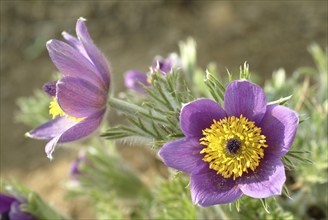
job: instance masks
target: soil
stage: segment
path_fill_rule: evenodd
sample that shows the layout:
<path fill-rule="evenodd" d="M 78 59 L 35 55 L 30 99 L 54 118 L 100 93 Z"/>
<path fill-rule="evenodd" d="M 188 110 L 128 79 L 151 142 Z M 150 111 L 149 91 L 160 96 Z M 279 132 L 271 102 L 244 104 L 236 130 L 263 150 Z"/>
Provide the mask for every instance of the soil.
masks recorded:
<path fill-rule="evenodd" d="M 323 47 L 327 47 L 327 1 L 190 1 L 186 0 L 170 1 L 28 1 L 9 1 L 1 0 L 1 7 L 1 178 L 18 180 L 37 192 L 59 209 L 76 219 L 91 219 L 95 216 L 88 208 L 88 203 L 84 200 L 68 200 L 64 198 L 65 189 L 63 185 L 66 180 L 71 161 L 75 158 L 77 149 L 69 147 L 61 148 L 56 151 L 54 160 L 50 162 L 46 157 L 44 151 L 45 142 L 24 138 L 24 133 L 32 128 L 14 122 L 14 115 L 17 111 L 16 98 L 32 95 L 34 90 L 42 87 L 56 69 L 49 58 L 45 46 L 46 41 L 53 38 L 62 39 L 60 33 L 64 30 L 74 34 L 76 19 L 82 16 L 88 19 L 87 25 L 96 44 L 107 56 L 111 64 L 114 92 L 123 91 L 123 73 L 129 69 L 148 70 L 154 56 L 159 55 L 165 56 L 172 51 L 178 51 L 178 42 L 192 36 L 198 44 L 198 62 L 204 69 L 209 61 L 217 62 L 220 71 L 225 75 L 225 68 L 237 73 L 239 66 L 247 60 L 251 68 L 262 79 L 270 77 L 273 70 L 284 67 L 290 75 L 298 66 L 315 66 L 306 48 L 314 41 Z M 136 153 L 142 154 L 138 148 L 123 147 L 122 154 L 127 158 Z M 151 175 L 151 163 L 135 161 L 137 167 Z M 113 124 L 116 121 L 110 117 L 112 113 L 108 116 Z"/>

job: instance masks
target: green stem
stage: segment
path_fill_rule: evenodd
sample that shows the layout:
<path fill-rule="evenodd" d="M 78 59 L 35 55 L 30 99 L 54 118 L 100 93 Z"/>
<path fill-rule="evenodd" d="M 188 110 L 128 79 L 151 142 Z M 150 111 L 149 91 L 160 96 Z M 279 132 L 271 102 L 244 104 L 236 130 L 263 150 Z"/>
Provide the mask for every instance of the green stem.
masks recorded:
<path fill-rule="evenodd" d="M 134 114 L 141 113 L 148 114 L 148 112 L 144 109 L 137 105 L 124 101 L 117 99 L 113 97 L 111 97 L 108 102 L 109 106 L 124 113 L 131 115 L 136 115 Z"/>
<path fill-rule="evenodd" d="M 214 207 L 217 213 L 220 217 L 220 219 L 225 220 L 229 220 L 229 218 L 228 217 L 222 209 L 220 205 L 218 205 L 214 206 Z"/>
<path fill-rule="evenodd" d="M 127 102 L 122 100 L 111 97 L 108 102 L 109 106 L 128 115 L 134 116 L 138 115 L 147 117 L 149 119 L 155 120 L 159 122 L 166 122 L 166 118 L 163 117 L 158 114 L 154 114 L 157 112 L 150 112 L 146 110 L 146 109 L 132 103 Z"/>

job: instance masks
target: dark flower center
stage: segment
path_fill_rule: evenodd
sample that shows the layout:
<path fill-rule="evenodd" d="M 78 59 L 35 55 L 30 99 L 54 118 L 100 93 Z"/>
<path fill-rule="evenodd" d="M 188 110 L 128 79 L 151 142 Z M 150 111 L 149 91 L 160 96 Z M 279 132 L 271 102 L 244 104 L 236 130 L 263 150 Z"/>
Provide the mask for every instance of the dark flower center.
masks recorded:
<path fill-rule="evenodd" d="M 202 131 L 203 136 L 200 140 L 200 144 L 207 146 L 201 150 L 200 153 L 205 155 L 202 160 L 209 163 L 209 168 L 218 172 L 216 173 L 226 178 L 231 178 L 235 179 L 242 176 L 245 172 L 247 173 L 249 169 L 254 171 L 259 165 L 260 161 L 264 156 L 264 148 L 269 147 L 266 143 L 266 136 L 261 134 L 261 128 L 255 126 L 255 123 L 240 115 L 239 119 L 234 116 L 224 118 L 218 121 L 214 120 L 212 125 Z"/>
<path fill-rule="evenodd" d="M 240 141 L 238 139 L 234 138 L 227 140 L 226 149 L 231 153 L 236 154 L 240 148 L 241 147 L 240 145 Z"/>
<path fill-rule="evenodd" d="M 51 81 L 53 82 L 48 82 L 43 85 L 43 90 L 49 95 L 53 97 L 57 96 L 56 95 L 56 85 L 57 81 Z"/>

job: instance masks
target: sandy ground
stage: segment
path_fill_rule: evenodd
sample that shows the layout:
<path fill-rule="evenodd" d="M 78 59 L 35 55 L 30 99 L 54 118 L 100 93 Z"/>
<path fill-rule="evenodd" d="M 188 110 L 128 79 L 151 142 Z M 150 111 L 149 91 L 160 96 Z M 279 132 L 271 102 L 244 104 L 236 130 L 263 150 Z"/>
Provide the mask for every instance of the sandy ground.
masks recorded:
<path fill-rule="evenodd" d="M 123 73 L 129 69 L 147 70 L 154 56 L 159 54 L 165 56 L 170 52 L 178 50 L 177 43 L 189 36 L 194 37 L 198 44 L 198 57 L 200 65 L 204 67 L 210 61 L 216 62 L 223 73 L 226 67 L 232 72 L 236 71 L 243 62 L 247 60 L 251 68 L 263 78 L 270 76 L 273 70 L 283 66 L 289 72 L 302 65 L 314 66 L 312 60 L 305 47 L 314 41 L 325 47 L 327 40 L 327 1 L 294 1 L 290 2 L 276 1 L 257 2 L 245 1 L 227 2 L 223 1 L 203 2 L 193 2 L 186 0 L 172 2 L 158 1 L 125 1 L 119 3 L 115 1 L 76 1 L 72 2 L 60 1 L 1 1 L 1 178 L 18 180 L 37 192 L 61 210 L 76 219 L 93 219 L 93 214 L 87 209 L 88 203 L 82 200 L 74 201 L 63 199 L 65 191 L 64 185 L 71 161 L 75 158 L 76 150 L 68 147 L 57 150 L 54 161 L 50 162 L 44 154 L 44 142 L 24 138 L 23 134 L 31 128 L 14 122 L 14 115 L 17 110 L 16 98 L 32 95 L 34 89 L 39 88 L 49 79 L 51 73 L 56 70 L 49 58 L 44 43 L 51 38 L 61 38 L 60 33 L 64 30 L 74 33 L 76 19 L 82 16 L 88 19 L 87 26 L 96 43 L 110 60 L 114 81 L 112 85 L 116 94 L 123 89 Z M 139 170 L 151 175 L 151 163 L 142 161 L 134 161 Z M 138 152 L 126 146 L 122 151 L 126 158 Z"/>

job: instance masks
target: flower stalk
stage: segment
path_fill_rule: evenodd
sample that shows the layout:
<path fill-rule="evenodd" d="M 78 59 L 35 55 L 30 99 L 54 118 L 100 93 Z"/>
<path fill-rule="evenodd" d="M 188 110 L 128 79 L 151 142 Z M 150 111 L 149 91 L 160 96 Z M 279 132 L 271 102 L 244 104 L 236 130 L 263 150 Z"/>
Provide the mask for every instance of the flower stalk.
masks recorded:
<path fill-rule="evenodd" d="M 108 102 L 109 106 L 127 115 L 135 116 L 137 113 L 137 115 L 141 115 L 153 120 L 160 122 L 164 122 L 166 121 L 165 118 L 161 117 L 157 114 L 154 115 L 154 112 L 145 110 L 145 109 L 135 104 L 130 103 L 126 101 L 121 100 L 113 97 L 111 97 Z"/>

